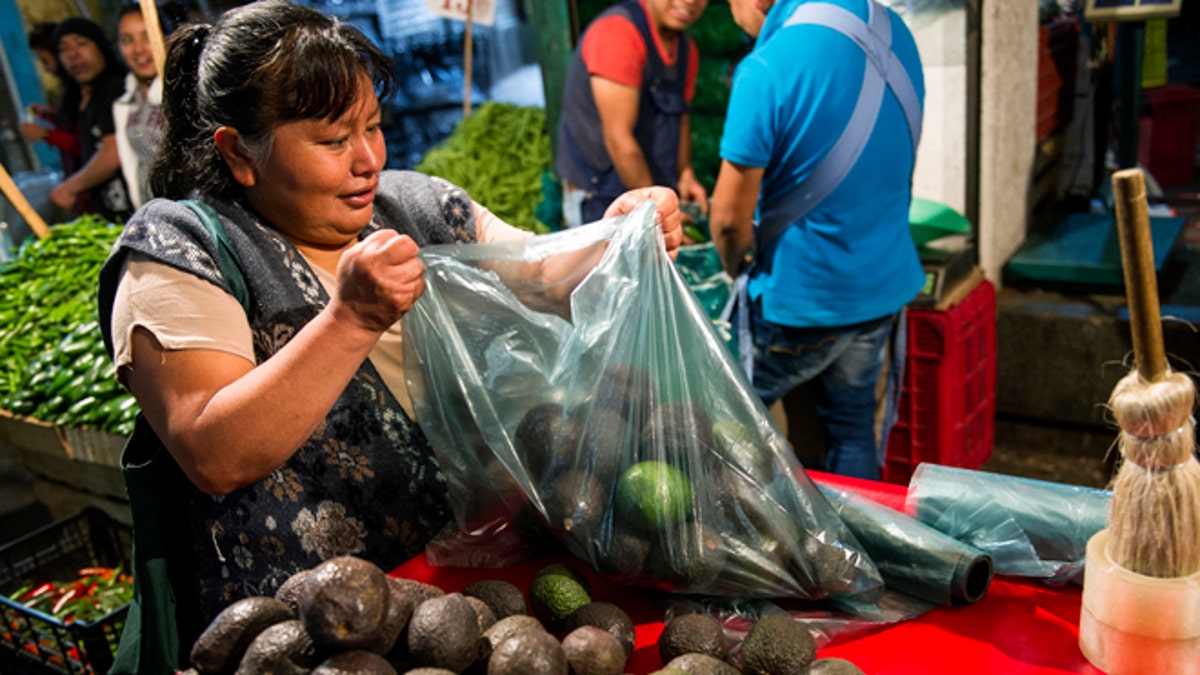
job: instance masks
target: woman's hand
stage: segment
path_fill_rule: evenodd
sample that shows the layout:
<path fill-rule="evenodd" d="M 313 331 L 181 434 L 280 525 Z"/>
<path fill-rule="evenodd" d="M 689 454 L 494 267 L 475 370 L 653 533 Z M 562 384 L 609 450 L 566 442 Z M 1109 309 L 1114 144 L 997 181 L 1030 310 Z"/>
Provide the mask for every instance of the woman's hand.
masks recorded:
<path fill-rule="evenodd" d="M 33 122 L 24 122 L 18 125 L 18 131 L 20 135 L 24 140 L 32 142 L 38 142 L 45 141 L 48 136 L 49 130 L 40 124 Z"/>
<path fill-rule="evenodd" d="M 671 259 L 675 259 L 683 237 L 683 215 L 679 207 L 679 199 L 674 190 L 659 185 L 627 191 L 612 202 L 604 214 L 604 219 L 630 213 L 642 202 L 648 199 L 654 201 L 656 205 L 655 221 L 661 225 L 666 249 Z"/>
<path fill-rule="evenodd" d="M 79 194 L 74 190 L 65 182 L 61 183 L 51 190 L 49 197 L 52 203 L 62 209 L 67 210 L 73 209 Z"/>
<path fill-rule="evenodd" d="M 346 251 L 339 262 L 337 270 L 338 287 L 335 297 L 331 299 L 331 308 L 339 318 L 365 330 L 381 334 L 409 311 L 425 289 L 423 262 L 417 257 L 418 247 L 411 238 L 391 230 L 381 230 L 372 234 Z"/>

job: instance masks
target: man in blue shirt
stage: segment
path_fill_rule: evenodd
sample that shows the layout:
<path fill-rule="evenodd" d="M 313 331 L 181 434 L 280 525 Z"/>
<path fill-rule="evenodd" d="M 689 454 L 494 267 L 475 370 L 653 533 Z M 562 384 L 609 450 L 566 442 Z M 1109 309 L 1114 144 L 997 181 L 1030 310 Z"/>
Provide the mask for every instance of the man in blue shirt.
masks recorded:
<path fill-rule="evenodd" d="M 901 312 L 922 288 L 924 277 L 909 230 L 908 212 L 924 95 L 922 71 L 916 44 L 900 17 L 872 0 L 729 0 L 733 17 L 756 41 L 753 51 L 740 63 L 735 74 L 721 146 L 722 166 L 713 193 L 710 226 L 726 272 L 738 277 L 739 351 L 756 391 L 768 405 L 802 383 L 815 379 L 816 410 L 827 431 L 827 470 L 876 480 L 892 415 L 876 428 L 877 387 L 889 344 L 903 343 Z M 892 375 L 904 364 L 892 363 Z"/>

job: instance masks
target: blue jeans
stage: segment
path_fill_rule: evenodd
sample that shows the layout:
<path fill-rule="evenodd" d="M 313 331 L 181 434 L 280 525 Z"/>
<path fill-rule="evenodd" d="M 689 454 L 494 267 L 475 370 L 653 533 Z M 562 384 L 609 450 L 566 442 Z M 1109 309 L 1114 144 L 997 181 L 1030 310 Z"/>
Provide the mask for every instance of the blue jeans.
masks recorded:
<path fill-rule="evenodd" d="M 752 311 L 751 323 L 754 340 L 754 389 L 768 407 L 793 388 L 813 379 L 816 413 L 823 422 L 827 437 L 826 471 L 873 480 L 879 480 L 883 446 L 893 420 L 898 387 L 888 405 L 880 441 L 876 440 L 877 385 L 887 355 L 893 327 L 904 325 L 897 314 L 851 326 L 810 328 L 788 327 L 764 321 L 758 311 Z M 891 369 L 903 368 L 903 358 L 892 360 Z"/>

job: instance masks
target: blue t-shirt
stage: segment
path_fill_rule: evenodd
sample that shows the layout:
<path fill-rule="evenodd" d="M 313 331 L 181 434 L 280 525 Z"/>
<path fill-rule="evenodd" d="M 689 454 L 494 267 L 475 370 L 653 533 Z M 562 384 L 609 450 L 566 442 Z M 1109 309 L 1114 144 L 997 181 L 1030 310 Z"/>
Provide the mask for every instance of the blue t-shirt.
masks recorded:
<path fill-rule="evenodd" d="M 760 300 L 764 319 L 773 323 L 798 327 L 850 325 L 891 314 L 915 298 L 925 280 L 909 229 L 909 208 L 915 151 L 904 113 L 891 89 L 886 90 L 876 125 L 861 155 L 840 185 L 810 212 L 757 254 L 749 285 L 750 298 Z M 759 206 L 806 179 L 839 138 L 857 102 L 866 65 L 866 54 L 846 36 L 829 28 L 810 25 L 782 26 L 797 6 L 809 0 L 784 0 L 771 8 L 752 52 L 740 63 L 735 73 L 721 145 L 721 158 L 742 165 L 765 169 Z M 923 107 L 924 85 L 917 45 L 900 17 L 889 10 L 893 50 L 908 73 Z M 868 16 L 866 0 L 821 0 L 845 8 L 866 22 Z"/>

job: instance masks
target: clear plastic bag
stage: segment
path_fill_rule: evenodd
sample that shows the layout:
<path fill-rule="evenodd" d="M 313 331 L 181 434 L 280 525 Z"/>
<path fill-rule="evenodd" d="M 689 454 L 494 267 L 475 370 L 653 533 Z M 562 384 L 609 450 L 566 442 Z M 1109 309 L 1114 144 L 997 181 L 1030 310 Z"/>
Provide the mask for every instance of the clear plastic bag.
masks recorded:
<path fill-rule="evenodd" d="M 624 217 L 534 238 L 524 243 L 426 247 L 421 254 L 426 269 L 427 291 L 405 319 L 406 374 L 417 417 L 446 474 L 460 530 L 429 548 L 432 564 L 499 565 L 514 561 L 518 531 L 546 532 L 598 572 L 619 582 L 677 592 L 725 596 L 815 599 L 835 596 L 877 601 L 883 584 L 873 563 L 806 474 L 666 254 L 651 202 Z"/>

